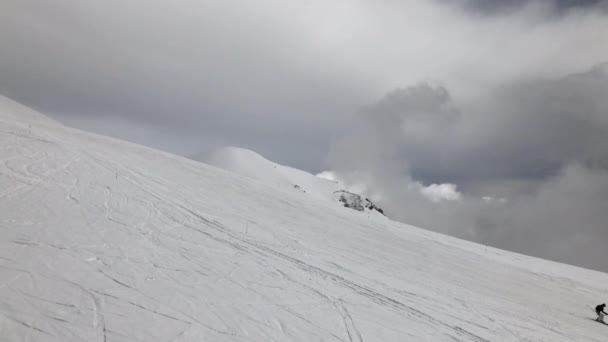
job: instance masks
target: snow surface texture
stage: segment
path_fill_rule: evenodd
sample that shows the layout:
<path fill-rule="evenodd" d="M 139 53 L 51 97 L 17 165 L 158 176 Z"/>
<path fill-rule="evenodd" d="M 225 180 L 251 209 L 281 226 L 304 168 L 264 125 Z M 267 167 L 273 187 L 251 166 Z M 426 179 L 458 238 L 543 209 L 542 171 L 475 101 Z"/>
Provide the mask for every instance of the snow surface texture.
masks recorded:
<path fill-rule="evenodd" d="M 0 341 L 461 341 L 607 341 L 608 327 L 594 322 L 593 306 L 605 299 L 606 274 L 497 250 L 390 221 L 382 216 L 359 212 L 276 187 L 177 156 L 65 127 L 1 98 L 0 103 Z"/>
<path fill-rule="evenodd" d="M 250 150 L 234 147 L 223 147 L 214 152 L 210 157 L 194 159 L 265 183 L 271 186 L 288 191 L 308 194 L 312 200 L 330 201 L 355 210 L 372 212 L 370 214 L 378 214 L 378 208 L 370 200 L 355 193 L 339 182 L 315 176 L 304 171 L 275 163 Z"/>

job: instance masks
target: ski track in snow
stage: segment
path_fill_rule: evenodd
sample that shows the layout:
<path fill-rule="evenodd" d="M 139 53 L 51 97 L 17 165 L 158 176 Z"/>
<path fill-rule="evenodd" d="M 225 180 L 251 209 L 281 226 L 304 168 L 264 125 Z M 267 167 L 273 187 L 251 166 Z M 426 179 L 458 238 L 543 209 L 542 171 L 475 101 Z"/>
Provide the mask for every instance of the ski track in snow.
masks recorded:
<path fill-rule="evenodd" d="M 67 128 L 38 115 L 14 115 L 15 105 L 0 97 L 0 337 L 2 341 L 392 341 L 605 341 L 606 327 L 592 322 L 594 305 L 605 299 L 606 274 L 515 254 L 458 240 L 313 199 L 304 192 L 291 192 L 163 152 Z"/>

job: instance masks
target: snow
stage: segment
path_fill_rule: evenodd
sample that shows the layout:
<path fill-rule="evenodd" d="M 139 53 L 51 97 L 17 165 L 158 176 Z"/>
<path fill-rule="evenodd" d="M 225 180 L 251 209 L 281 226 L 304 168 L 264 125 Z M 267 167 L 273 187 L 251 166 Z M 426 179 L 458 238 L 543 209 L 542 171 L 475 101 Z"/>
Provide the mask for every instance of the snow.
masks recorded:
<path fill-rule="evenodd" d="M 370 210 L 377 207 L 371 201 L 350 189 L 345 184 L 330 178 L 330 173 L 322 173 L 316 176 L 307 172 L 273 162 L 253 151 L 236 147 L 223 147 L 215 151 L 209 157 L 195 156 L 194 159 L 266 184 L 275 188 L 292 193 L 294 192 L 313 200 L 331 202 L 337 205 L 368 212 L 372 215 L 377 215 L 378 211 Z"/>
<path fill-rule="evenodd" d="M 265 183 L 272 186 L 285 189 L 299 189 L 300 192 L 304 191 L 314 198 L 321 200 L 329 200 L 334 192 L 344 188 L 337 182 L 317 177 L 309 173 L 293 168 L 275 163 L 250 150 L 236 147 L 223 147 L 214 152 L 209 158 L 200 161 Z"/>
<path fill-rule="evenodd" d="M 261 169 L 265 182 L 141 146 L 65 127 L 0 97 L 0 341 L 605 341 L 608 327 L 594 322 L 593 306 L 605 300 L 607 274 L 520 255 L 444 236 L 336 205 L 283 187 L 280 180 Z M 311 194 L 319 190 L 301 181 L 301 187 Z"/>

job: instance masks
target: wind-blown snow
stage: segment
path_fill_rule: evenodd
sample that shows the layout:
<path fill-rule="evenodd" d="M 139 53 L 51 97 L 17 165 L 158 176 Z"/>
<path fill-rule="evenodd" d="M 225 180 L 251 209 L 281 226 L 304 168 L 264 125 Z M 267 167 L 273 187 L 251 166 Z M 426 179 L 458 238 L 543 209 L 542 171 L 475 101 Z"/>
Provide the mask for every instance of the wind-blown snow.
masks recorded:
<path fill-rule="evenodd" d="M 451 238 L 322 201 L 200 163 L 144 147 L 67 128 L 37 115 L 21 115 L 22 108 L 5 99 L 0 102 L 0 341 L 605 341 L 608 327 L 592 321 L 594 305 L 605 299 L 606 274 L 515 254 Z"/>

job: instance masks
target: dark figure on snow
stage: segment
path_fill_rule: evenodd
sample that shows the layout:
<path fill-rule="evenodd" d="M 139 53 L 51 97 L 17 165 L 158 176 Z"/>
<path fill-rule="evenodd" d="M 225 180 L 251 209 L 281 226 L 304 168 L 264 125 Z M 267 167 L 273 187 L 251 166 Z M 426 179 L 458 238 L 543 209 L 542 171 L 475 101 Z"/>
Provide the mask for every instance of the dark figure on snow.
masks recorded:
<path fill-rule="evenodd" d="M 608 315 L 604 310 L 606 306 L 606 304 L 605 303 L 596 306 L 595 310 L 598 316 L 596 320 L 599 322 L 600 322 L 604 323 L 604 319 L 603 321 L 604 315 Z"/>

